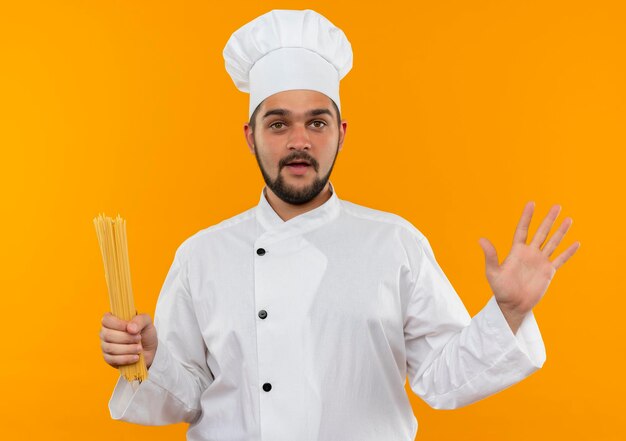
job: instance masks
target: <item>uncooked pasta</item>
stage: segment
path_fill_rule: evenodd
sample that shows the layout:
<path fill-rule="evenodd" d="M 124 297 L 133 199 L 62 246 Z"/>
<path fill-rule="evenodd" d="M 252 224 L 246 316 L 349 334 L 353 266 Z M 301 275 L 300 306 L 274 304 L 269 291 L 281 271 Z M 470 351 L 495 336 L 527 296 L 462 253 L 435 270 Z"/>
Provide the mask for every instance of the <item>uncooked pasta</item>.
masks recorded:
<path fill-rule="evenodd" d="M 111 311 L 114 316 L 129 322 L 137 313 L 135 308 L 131 281 L 126 232 L 126 221 L 118 215 L 116 219 L 100 214 L 94 221 L 104 265 L 105 277 L 108 289 Z M 143 352 L 139 354 L 139 360 L 132 364 L 119 367 L 121 375 L 128 381 L 132 382 L 136 380 L 140 382 L 146 379 L 148 375 Z"/>

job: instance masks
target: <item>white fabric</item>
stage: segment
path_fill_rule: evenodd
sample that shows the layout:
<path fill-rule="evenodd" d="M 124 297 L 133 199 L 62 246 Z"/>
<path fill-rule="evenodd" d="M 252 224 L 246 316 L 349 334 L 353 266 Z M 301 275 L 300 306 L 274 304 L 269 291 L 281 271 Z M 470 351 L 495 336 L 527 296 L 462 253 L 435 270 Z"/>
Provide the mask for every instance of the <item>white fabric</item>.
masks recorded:
<path fill-rule="evenodd" d="M 315 90 L 325 94 L 334 101 L 340 110 L 339 82 L 352 68 L 353 59 L 352 48 L 344 33 L 321 14 L 311 10 L 273 10 L 256 18 L 240 28 L 231 35 L 223 51 L 226 69 L 238 89 L 250 93 L 249 117 L 265 98 L 281 91 L 299 89 Z"/>
<path fill-rule="evenodd" d="M 493 297 L 472 320 L 435 259 L 427 239 L 410 223 L 399 216 L 340 200 L 331 184 L 333 195 L 322 206 L 284 222 L 271 207 L 262 192 L 258 206 L 193 235 L 179 247 L 159 297 L 154 318 L 160 342 L 148 377 L 135 392 L 121 376 L 109 403 L 112 418 L 143 424 L 157 425 L 188 421 L 188 440 L 245 441 L 413 441 L 418 426 L 404 388 L 407 376 L 413 391 L 433 407 L 448 409 L 466 405 L 514 384 L 542 366 L 546 357 L 543 342 L 532 312 L 526 318 L 514 336 Z M 265 320 L 258 316 L 260 309 L 268 312 Z M 271 383 L 271 391 L 263 391 L 264 383 Z"/>

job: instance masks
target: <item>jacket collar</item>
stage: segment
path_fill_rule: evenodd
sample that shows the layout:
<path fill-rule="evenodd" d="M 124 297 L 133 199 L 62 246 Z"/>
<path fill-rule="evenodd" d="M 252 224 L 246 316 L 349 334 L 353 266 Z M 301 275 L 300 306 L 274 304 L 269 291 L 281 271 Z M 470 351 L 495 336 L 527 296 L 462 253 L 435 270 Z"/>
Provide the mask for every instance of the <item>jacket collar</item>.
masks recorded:
<path fill-rule="evenodd" d="M 303 234 L 319 227 L 333 220 L 339 215 L 340 207 L 340 200 L 330 180 L 329 185 L 331 193 L 331 197 L 320 206 L 292 218 L 287 221 L 283 221 L 270 205 L 265 196 L 265 186 L 261 192 L 259 203 L 256 208 L 256 216 L 258 221 L 265 231 L 263 237 L 263 241 L 283 239 L 290 237 L 296 234 Z"/>

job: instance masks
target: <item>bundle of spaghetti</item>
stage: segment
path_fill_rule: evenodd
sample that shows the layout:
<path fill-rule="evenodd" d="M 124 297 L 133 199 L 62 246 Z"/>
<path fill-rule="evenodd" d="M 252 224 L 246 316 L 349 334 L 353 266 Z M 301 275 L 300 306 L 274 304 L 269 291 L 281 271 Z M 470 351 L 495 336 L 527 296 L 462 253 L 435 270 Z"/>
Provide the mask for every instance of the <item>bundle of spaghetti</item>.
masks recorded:
<path fill-rule="evenodd" d="M 126 232 L 126 221 L 118 215 L 116 220 L 101 214 L 93 219 L 96 230 L 104 265 L 105 275 L 110 301 L 111 313 L 122 320 L 130 321 L 136 314 L 130 275 L 130 270 Z M 140 382 L 148 377 L 144 356 L 142 351 L 137 362 L 119 367 L 121 375 L 129 382 L 136 380 Z"/>

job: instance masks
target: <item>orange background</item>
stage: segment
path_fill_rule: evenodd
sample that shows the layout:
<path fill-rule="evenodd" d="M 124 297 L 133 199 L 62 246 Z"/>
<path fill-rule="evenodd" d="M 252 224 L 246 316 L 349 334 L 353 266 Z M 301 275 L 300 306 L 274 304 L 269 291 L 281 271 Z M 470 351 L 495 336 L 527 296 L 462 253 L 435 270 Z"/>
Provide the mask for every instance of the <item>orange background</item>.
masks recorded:
<path fill-rule="evenodd" d="M 575 221 L 565 245 L 580 239 L 582 249 L 559 272 L 535 313 L 548 350 L 545 368 L 504 392 L 457 411 L 434 411 L 410 393 L 419 424 L 417 440 L 499 439 L 514 440 L 539 439 L 614 440 L 626 438 L 623 424 L 624 378 L 624 194 L 626 90 L 626 14 L 622 1 L 415 1 L 372 3 L 327 1 L 237 2 L 74 1 L 4 2 L 0 8 L 0 187 L 2 191 L 2 287 L 0 416 L 5 439 L 182 440 L 187 426 L 145 427 L 110 420 L 107 404 L 118 373 L 102 361 L 98 336 L 101 315 L 109 309 L 103 270 L 92 220 L 99 212 L 126 217 L 134 288 L 138 309 L 151 313 L 177 246 L 191 234 L 257 204 L 263 182 L 254 158 L 247 150 L 241 128 L 247 117 L 248 96 L 238 91 L 225 71 L 221 51 L 233 30 L 273 8 L 315 9 L 343 29 L 354 47 L 354 68 L 342 83 L 342 112 L 350 127 L 331 179 L 340 198 L 404 216 L 428 236 L 440 263 L 472 315 L 482 307 L 490 295 L 478 238 L 490 237 L 503 259 L 525 201 L 535 199 L 541 218 L 554 202 L 564 205 L 561 217 L 572 216 Z"/>

